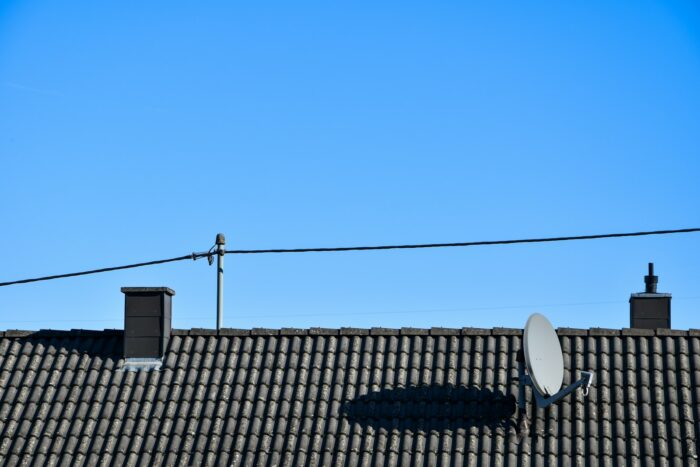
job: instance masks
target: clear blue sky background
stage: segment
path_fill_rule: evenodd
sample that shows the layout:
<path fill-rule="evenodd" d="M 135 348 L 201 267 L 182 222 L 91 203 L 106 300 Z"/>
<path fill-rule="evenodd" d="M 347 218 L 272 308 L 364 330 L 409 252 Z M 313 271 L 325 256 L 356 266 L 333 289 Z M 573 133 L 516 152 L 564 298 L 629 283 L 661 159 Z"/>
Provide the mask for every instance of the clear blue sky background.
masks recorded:
<path fill-rule="evenodd" d="M 700 9 L 695 2 L 514 3 L 408 2 L 299 3 L 65 2 L 7 1 L 0 8 L 0 281 L 164 258 L 209 249 L 217 232 L 225 232 L 229 248 L 310 247 L 396 243 L 450 242 L 691 227 L 700 226 Z M 226 327 L 521 326 L 532 311 L 545 312 L 557 327 L 628 327 L 628 294 L 641 290 L 648 260 L 657 263 L 660 291 L 673 292 L 673 327 L 700 328 L 700 233 L 674 236 L 552 244 L 414 251 L 226 257 Z M 215 269 L 202 260 L 56 281 L 0 288 L 0 328 L 121 328 L 123 319 L 122 286 L 168 285 L 176 290 L 173 325 L 182 328 L 215 326 Z"/>

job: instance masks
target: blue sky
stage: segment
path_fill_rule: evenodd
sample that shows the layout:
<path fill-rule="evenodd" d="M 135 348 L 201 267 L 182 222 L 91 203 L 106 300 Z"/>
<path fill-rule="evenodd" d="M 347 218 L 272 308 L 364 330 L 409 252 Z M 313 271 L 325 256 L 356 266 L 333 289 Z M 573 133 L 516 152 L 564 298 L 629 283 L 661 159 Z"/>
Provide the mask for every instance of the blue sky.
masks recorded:
<path fill-rule="evenodd" d="M 226 233 L 229 248 L 273 248 L 465 241 L 600 233 L 700 226 L 700 8 L 692 2 L 483 3 L 466 5 L 461 2 L 248 3 L 218 2 L 8 2 L 0 6 L 0 216 L 1 281 L 165 258 L 209 249 L 217 232 Z M 530 312 L 545 312 L 556 327 L 628 327 L 628 297 L 642 288 L 647 261 L 655 261 L 661 291 L 673 293 L 673 328 L 700 328 L 700 234 L 674 236 L 460 249 L 226 257 L 226 327 L 522 326 Z M 215 326 L 215 269 L 202 260 L 55 281 L 0 288 L 0 329 L 122 328 L 124 286 L 169 286 L 176 290 L 172 325 L 183 328 Z"/>

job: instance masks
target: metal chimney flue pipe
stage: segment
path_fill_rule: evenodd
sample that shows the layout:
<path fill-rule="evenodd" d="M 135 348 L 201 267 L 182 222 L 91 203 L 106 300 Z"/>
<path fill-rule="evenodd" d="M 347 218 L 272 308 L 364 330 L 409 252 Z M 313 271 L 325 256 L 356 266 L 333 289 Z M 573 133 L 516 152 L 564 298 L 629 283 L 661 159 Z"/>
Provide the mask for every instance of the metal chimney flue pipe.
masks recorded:
<path fill-rule="evenodd" d="M 657 293 L 658 276 L 654 276 L 654 263 L 651 261 L 648 265 L 648 275 L 644 277 L 645 283 L 645 293 Z"/>

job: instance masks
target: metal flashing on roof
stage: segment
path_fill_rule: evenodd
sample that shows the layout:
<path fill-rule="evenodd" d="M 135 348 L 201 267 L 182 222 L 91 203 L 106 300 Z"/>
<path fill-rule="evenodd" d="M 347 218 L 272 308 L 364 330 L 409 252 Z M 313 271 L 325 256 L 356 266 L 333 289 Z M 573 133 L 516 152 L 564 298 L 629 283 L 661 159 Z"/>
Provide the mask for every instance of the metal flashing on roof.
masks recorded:
<path fill-rule="evenodd" d="M 161 369 L 162 365 L 162 359 L 158 358 L 126 358 L 121 368 L 122 371 L 149 371 L 153 370 L 157 371 Z"/>

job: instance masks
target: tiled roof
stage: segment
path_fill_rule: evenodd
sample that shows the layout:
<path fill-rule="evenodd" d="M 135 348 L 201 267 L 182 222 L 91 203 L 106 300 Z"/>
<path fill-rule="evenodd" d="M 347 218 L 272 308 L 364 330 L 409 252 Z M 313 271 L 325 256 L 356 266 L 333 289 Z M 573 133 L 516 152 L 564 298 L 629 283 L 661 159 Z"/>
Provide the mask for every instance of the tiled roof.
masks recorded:
<path fill-rule="evenodd" d="M 122 371 L 122 331 L 7 331 L 0 334 L 0 464 L 15 465 L 290 465 L 697 465 L 700 427 L 700 331 L 577 329 L 558 329 L 565 362 L 565 383 L 572 382 L 580 370 L 593 370 L 595 381 L 587 398 L 579 391 L 548 409 L 534 409 L 529 389 L 530 432 L 520 430 L 516 413 L 517 373 L 516 354 L 521 345 L 521 330 L 497 329 L 315 329 L 196 330 L 174 331 L 160 371 Z"/>

